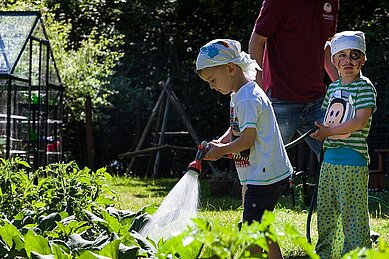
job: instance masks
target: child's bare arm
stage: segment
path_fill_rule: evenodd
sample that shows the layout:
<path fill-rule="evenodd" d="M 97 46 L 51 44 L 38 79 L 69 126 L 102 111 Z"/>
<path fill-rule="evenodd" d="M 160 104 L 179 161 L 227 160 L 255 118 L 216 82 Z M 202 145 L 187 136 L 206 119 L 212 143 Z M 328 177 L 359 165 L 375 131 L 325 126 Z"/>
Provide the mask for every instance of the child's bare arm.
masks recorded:
<path fill-rule="evenodd" d="M 224 143 L 226 144 L 220 143 L 210 142 L 210 149 L 207 153 L 204 158 L 206 160 L 216 160 L 220 158 L 224 155 L 234 153 L 238 153 L 247 149 L 251 148 L 255 143 L 256 133 L 256 129 L 254 128 L 247 128 L 241 133 L 240 137 L 229 143 Z"/>
<path fill-rule="evenodd" d="M 314 132 L 310 136 L 321 141 L 330 136 L 336 135 L 340 135 L 355 132 L 353 131 L 359 130 L 365 127 L 366 123 L 367 124 L 372 111 L 372 108 L 364 108 L 356 111 L 356 116 L 348 121 L 340 125 L 333 127 L 326 127 L 321 123 L 315 123 L 316 125 L 319 129 Z"/>
<path fill-rule="evenodd" d="M 232 132 L 231 131 L 231 127 L 229 127 L 225 133 L 220 137 L 217 139 L 212 141 L 212 142 L 221 143 L 227 143 L 231 142 L 231 136 Z"/>

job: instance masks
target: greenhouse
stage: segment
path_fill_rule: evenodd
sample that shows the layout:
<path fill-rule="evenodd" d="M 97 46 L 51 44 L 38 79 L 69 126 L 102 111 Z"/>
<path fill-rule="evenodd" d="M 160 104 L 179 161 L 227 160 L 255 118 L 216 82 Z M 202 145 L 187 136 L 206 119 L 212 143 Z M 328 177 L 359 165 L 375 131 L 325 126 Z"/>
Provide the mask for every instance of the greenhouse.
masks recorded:
<path fill-rule="evenodd" d="M 53 55 L 40 12 L 0 12 L 0 158 L 21 157 L 34 168 L 54 162 L 61 161 L 62 157 L 62 146 L 61 139 L 62 135 L 63 99 L 63 87 L 54 60 Z"/>

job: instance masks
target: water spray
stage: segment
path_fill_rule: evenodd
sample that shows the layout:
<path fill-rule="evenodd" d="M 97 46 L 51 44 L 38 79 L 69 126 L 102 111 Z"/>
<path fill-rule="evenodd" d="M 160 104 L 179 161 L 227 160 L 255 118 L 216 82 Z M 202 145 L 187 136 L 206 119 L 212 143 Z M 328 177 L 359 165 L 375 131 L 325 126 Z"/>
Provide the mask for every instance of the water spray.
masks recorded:
<path fill-rule="evenodd" d="M 198 147 L 195 159 L 188 166 L 187 171 L 164 199 L 156 212 L 152 216 L 151 218 L 141 230 L 139 233 L 146 237 L 147 236 L 157 242 L 162 238 L 167 239 L 176 233 L 183 231 L 189 226 L 194 224 L 192 218 L 197 217 L 199 202 L 199 184 L 198 177 L 201 173 L 202 169 L 201 163 L 205 155 L 209 149 L 209 144 L 204 140 Z"/>

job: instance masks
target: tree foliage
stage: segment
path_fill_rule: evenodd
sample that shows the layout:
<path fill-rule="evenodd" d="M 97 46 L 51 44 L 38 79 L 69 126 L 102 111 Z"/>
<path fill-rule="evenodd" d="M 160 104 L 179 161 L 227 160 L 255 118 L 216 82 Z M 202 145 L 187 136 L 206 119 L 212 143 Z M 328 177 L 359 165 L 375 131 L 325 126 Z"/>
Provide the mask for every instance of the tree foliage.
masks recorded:
<path fill-rule="evenodd" d="M 95 100 L 94 112 L 97 144 L 96 149 L 97 156 L 102 165 L 107 164 L 119 154 L 134 148 L 143 130 L 161 90 L 159 83 L 169 76 L 173 79 L 175 92 L 187 112 L 196 131 L 201 139 L 209 140 L 221 134 L 228 125 L 228 98 L 210 90 L 198 77 L 194 71 L 194 63 L 199 48 L 205 43 L 214 38 L 232 38 L 241 41 L 243 50 L 247 51 L 249 38 L 262 1 L 246 0 L 234 1 L 208 0 L 67 0 L 48 0 L 32 1 L 28 3 L 41 3 L 45 9 L 54 15 L 49 25 L 57 22 L 67 26 L 63 36 L 68 38 L 58 39 L 67 44 L 62 48 L 68 51 L 63 56 L 65 60 L 72 60 L 73 66 L 66 68 L 67 62 L 62 63 L 69 75 L 62 75 L 65 82 L 73 87 L 67 96 L 70 109 L 75 114 L 81 114 L 82 100 L 76 99 L 85 93 L 84 89 L 92 89 L 88 92 Z M 340 11 L 338 25 L 338 30 L 363 30 L 366 34 L 368 60 L 363 71 L 375 84 L 378 92 L 378 111 L 374 116 L 370 145 L 372 149 L 389 145 L 388 129 L 381 124 L 389 118 L 389 112 L 381 108 L 386 106 L 389 99 L 387 74 L 389 49 L 388 28 L 389 0 L 357 1 L 340 1 Z M 185 130 L 183 124 L 172 109 L 168 122 L 169 130 Z M 195 146 L 191 138 L 181 139 L 182 145 Z M 84 53 L 94 55 L 91 63 L 86 62 Z M 101 64 L 110 53 L 114 53 L 105 64 Z M 79 134 L 78 140 L 72 141 L 82 143 L 83 135 Z M 95 77 L 96 73 L 108 77 Z M 124 55 L 119 63 L 120 52 Z M 104 45 L 108 49 L 98 49 Z M 22 5 L 25 1 L 16 1 Z M 152 139 L 147 139 L 149 145 Z M 81 161 L 83 156 L 77 156 Z"/>

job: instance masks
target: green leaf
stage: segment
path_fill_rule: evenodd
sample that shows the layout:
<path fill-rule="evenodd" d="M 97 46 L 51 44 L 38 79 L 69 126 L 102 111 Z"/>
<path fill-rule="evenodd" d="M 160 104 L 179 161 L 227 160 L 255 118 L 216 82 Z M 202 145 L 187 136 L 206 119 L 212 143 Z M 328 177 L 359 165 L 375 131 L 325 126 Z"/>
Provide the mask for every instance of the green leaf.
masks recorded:
<path fill-rule="evenodd" d="M 25 249 L 28 256 L 30 256 L 33 251 L 41 255 L 48 255 L 52 254 L 52 252 L 47 239 L 39 235 L 36 235 L 33 231 L 29 230 L 25 236 L 24 238 L 25 242 Z"/>
<path fill-rule="evenodd" d="M 2 239 L 6 244 L 8 247 L 12 247 L 13 245 L 13 237 L 16 236 L 21 236 L 21 235 L 17 228 L 13 225 L 5 221 L 3 226 L 0 227 L 0 235 Z"/>
<path fill-rule="evenodd" d="M 22 160 L 21 158 L 17 157 L 16 156 L 15 160 L 17 164 L 22 165 L 25 167 L 30 168 L 32 167 L 27 163 L 28 162 Z"/>
<path fill-rule="evenodd" d="M 108 224 L 111 232 L 119 233 L 119 231 L 122 226 L 118 219 L 112 216 L 107 212 L 105 210 L 101 209 L 101 214 L 103 218 Z"/>
<path fill-rule="evenodd" d="M 41 202 L 37 202 L 33 204 L 34 209 L 38 209 L 43 208 L 48 205 L 47 204 L 46 202 L 39 201 Z"/>
<path fill-rule="evenodd" d="M 111 242 L 104 246 L 104 248 L 100 251 L 97 253 L 100 255 L 106 256 L 110 258 L 118 258 L 119 244 L 120 246 L 121 241 L 119 240 L 115 240 Z"/>
<path fill-rule="evenodd" d="M 151 215 L 147 214 L 142 214 L 138 216 L 133 220 L 133 221 L 130 227 L 129 231 L 135 231 L 139 232 L 145 225 L 150 219 L 151 217 Z"/>
<path fill-rule="evenodd" d="M 84 252 L 78 257 L 76 258 L 79 259 L 113 259 L 110 257 L 102 256 L 97 254 L 90 251 L 86 251 Z"/>
<path fill-rule="evenodd" d="M 55 259 L 55 256 L 51 254 L 49 255 L 42 255 L 36 252 L 32 251 L 31 254 L 31 258 L 34 259 Z"/>
<path fill-rule="evenodd" d="M 310 257 L 311 258 L 315 259 L 319 259 L 321 258 L 317 255 L 313 246 L 307 242 L 306 238 L 296 231 L 294 227 L 290 224 L 286 224 L 285 227 L 285 231 L 288 237 L 289 236 L 291 238 L 294 243 L 304 249 L 304 250 Z"/>
<path fill-rule="evenodd" d="M 38 228 L 42 230 L 42 232 L 54 229 L 57 225 L 57 222 L 61 221 L 61 216 L 58 212 L 54 212 L 43 218 L 41 220 L 38 225 Z"/>
<path fill-rule="evenodd" d="M 193 235 L 188 235 L 187 233 L 183 233 L 177 236 L 176 236 L 169 239 L 163 244 L 161 250 L 159 247 L 158 252 L 163 252 L 171 254 L 176 254 L 177 252 L 180 256 L 180 258 L 198 258 L 200 254 L 203 247 L 203 245 L 201 242 L 197 241 Z"/>
<path fill-rule="evenodd" d="M 72 234 L 71 236 L 70 234 L 69 240 L 65 243 L 72 249 L 79 248 L 86 249 L 92 247 L 95 242 L 94 241 L 90 241 L 85 239 L 80 236 L 82 235 L 76 234 Z"/>
<path fill-rule="evenodd" d="M 87 216 L 89 220 L 93 222 L 98 222 L 106 224 L 104 225 L 108 225 L 108 223 L 106 221 L 92 213 L 92 212 L 89 211 L 84 209 L 85 210 L 82 210 L 85 215 Z"/>
<path fill-rule="evenodd" d="M 63 251 L 61 247 L 55 244 L 52 244 L 51 246 L 53 253 L 55 257 L 55 259 L 71 259 L 72 257 L 72 256 L 64 251 Z"/>
<path fill-rule="evenodd" d="M 20 250 L 25 249 L 25 242 L 22 236 L 18 235 L 14 235 L 12 239 L 14 244 L 14 248 L 19 251 L 22 251 Z"/>
<path fill-rule="evenodd" d="M 103 205 L 111 205 L 113 203 L 113 199 L 105 197 L 99 196 L 95 201 L 96 204 Z"/>
<path fill-rule="evenodd" d="M 106 168 L 104 167 L 97 169 L 96 174 L 100 175 L 101 174 L 105 173 L 106 172 Z"/>
<path fill-rule="evenodd" d="M 210 226 L 209 222 L 206 221 L 202 219 L 198 218 L 195 218 L 191 220 L 196 224 L 197 228 L 199 228 L 199 229 L 208 231 L 211 230 L 211 226 Z"/>
<path fill-rule="evenodd" d="M 104 176 L 106 180 L 111 180 L 114 178 L 110 175 L 112 174 L 107 173 L 109 172 L 104 172 Z"/>
<path fill-rule="evenodd" d="M 138 233 L 134 231 L 131 231 L 131 236 L 135 238 L 140 246 L 140 247 L 146 251 L 148 255 L 153 255 L 156 253 L 156 249 L 155 248 L 146 238 L 142 236 Z"/>
<path fill-rule="evenodd" d="M 137 258 L 137 254 L 140 248 L 137 246 L 125 246 L 124 244 L 120 243 L 119 246 L 119 255 L 118 259 L 135 259 Z"/>

